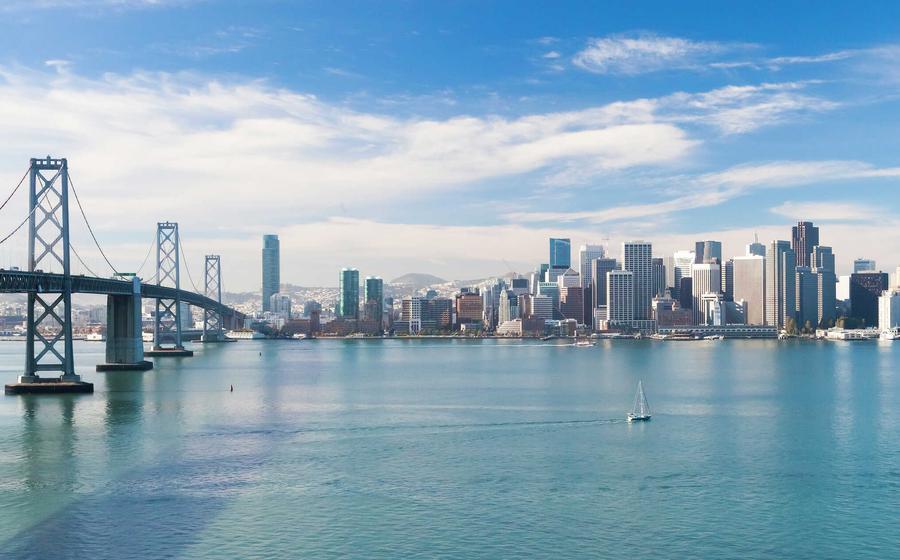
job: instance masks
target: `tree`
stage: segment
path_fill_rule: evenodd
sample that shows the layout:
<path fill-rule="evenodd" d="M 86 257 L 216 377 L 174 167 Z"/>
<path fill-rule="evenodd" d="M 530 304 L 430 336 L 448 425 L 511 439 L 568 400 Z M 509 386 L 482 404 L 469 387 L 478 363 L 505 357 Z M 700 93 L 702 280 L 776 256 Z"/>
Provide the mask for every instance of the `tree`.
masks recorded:
<path fill-rule="evenodd" d="M 785 330 L 787 334 L 792 335 L 797 335 L 797 329 L 796 320 L 792 317 L 787 319 L 785 323 Z"/>
<path fill-rule="evenodd" d="M 807 320 L 804 325 L 804 327 L 803 331 L 805 334 L 809 334 L 813 332 L 814 330 L 813 326 L 810 320 Z"/>

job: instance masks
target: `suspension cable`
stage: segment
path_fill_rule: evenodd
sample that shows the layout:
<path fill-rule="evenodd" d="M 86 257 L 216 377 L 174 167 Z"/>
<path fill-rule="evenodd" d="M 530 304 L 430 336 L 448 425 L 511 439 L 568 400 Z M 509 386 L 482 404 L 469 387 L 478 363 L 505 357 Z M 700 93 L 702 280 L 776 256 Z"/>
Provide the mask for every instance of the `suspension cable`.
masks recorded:
<path fill-rule="evenodd" d="M 28 176 L 31 170 L 29 169 L 23 176 L 17 185 L 3 202 L 0 206 L 1 211 L 13 197 L 24 182 Z"/>
<path fill-rule="evenodd" d="M 118 271 L 112 264 L 100 245 L 94 233 L 90 223 L 88 220 L 79 198 L 73 181 L 70 174 L 67 169 L 66 174 L 76 200 L 79 209 L 89 232 L 93 240 L 101 255 L 116 276 L 120 275 Z"/>
<path fill-rule="evenodd" d="M 147 263 L 154 247 L 156 243 L 156 239 L 153 239 L 144 258 L 142 263 L 135 273 L 135 276 L 139 276 L 140 272 L 142 271 L 144 267 Z"/>
<path fill-rule="evenodd" d="M 195 293 L 201 294 L 205 294 L 205 292 L 200 292 L 193 280 L 190 272 L 190 268 L 185 259 L 185 267 L 188 277 L 189 281 L 194 289 Z M 183 256 L 185 253 L 181 239 L 180 233 L 178 237 L 179 248 Z"/>
<path fill-rule="evenodd" d="M 1 245 L 8 240 L 20 230 L 31 218 L 37 210 L 42 206 L 36 204 L 24 219 L 7 235 L 0 240 L 0 245 Z M 45 203 L 47 202 L 47 192 L 45 191 L 40 202 Z"/>
<path fill-rule="evenodd" d="M 69 247 L 71 251 L 84 268 L 88 272 L 95 277 L 99 277 L 85 262 L 70 241 Z"/>

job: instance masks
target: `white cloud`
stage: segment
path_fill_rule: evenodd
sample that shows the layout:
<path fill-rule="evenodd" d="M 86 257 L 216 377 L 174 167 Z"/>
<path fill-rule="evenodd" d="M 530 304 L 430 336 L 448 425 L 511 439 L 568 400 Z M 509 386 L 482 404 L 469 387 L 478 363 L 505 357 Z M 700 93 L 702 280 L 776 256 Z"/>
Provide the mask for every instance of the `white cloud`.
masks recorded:
<path fill-rule="evenodd" d="M 884 215 L 884 210 L 875 206 L 845 201 L 814 202 L 810 201 L 798 202 L 786 201 L 780 205 L 769 209 L 772 213 L 794 219 L 808 219 L 817 221 L 838 222 L 867 221 L 878 219 Z"/>
<path fill-rule="evenodd" d="M 734 49 L 735 45 L 716 42 L 694 41 L 682 38 L 661 36 L 652 34 L 620 35 L 591 39 L 586 48 L 576 54 L 573 59 L 574 64 L 590 72 L 601 74 L 617 74 L 632 75 L 663 70 L 688 67 L 707 57 Z"/>

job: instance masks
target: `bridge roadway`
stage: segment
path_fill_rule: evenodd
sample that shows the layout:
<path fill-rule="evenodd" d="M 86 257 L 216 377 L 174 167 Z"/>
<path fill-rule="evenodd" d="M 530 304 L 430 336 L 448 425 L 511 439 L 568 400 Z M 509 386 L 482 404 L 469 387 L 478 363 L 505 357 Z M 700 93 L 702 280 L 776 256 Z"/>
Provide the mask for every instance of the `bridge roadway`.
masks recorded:
<path fill-rule="evenodd" d="M 30 292 L 47 293 L 62 292 L 65 280 L 63 275 L 53 273 L 0 270 L 0 293 L 25 293 Z M 242 322 L 245 315 L 202 294 L 157 285 L 141 283 L 141 297 L 155 299 L 175 299 L 177 295 L 181 301 L 197 307 L 213 310 L 223 316 Z M 117 295 L 132 296 L 134 287 L 131 280 L 120 280 L 79 275 L 71 275 L 72 293 L 79 293 L 105 295 Z"/>

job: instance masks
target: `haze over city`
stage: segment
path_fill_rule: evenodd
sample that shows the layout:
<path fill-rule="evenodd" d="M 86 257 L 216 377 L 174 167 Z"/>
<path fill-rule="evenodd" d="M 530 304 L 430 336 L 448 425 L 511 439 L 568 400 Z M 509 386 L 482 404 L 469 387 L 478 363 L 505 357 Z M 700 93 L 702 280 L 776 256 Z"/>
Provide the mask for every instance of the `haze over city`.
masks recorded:
<path fill-rule="evenodd" d="M 839 274 L 847 274 L 855 257 L 900 263 L 898 112 L 900 39 L 893 23 L 900 14 L 892 2 L 867 11 L 850 6 L 818 11 L 776 3 L 711 8 L 707 5 L 655 3 L 621 7 L 591 3 L 471 2 L 447 4 L 311 2 L 307 3 L 116 0 L 6 1 L 0 10 L 0 131 L 9 141 L 0 155 L 0 183 L 15 186 L 27 158 L 48 152 L 65 156 L 100 240 L 117 262 L 140 264 L 159 219 L 180 222 L 187 257 L 199 271 L 205 250 L 228 247 L 222 273 L 227 291 L 258 291 L 260 237 L 277 232 L 282 242 L 282 281 L 300 285 L 334 286 L 344 265 L 389 279 L 408 272 L 426 272 L 450 279 L 477 279 L 513 270 L 525 274 L 543 259 L 548 237 L 569 237 L 574 244 L 650 239 L 659 255 L 690 247 L 696 239 L 721 239 L 725 255 L 740 254 L 756 233 L 766 244 L 802 218 L 826 226 Z M 24 259 L 22 243 L 0 248 L 0 265 L 11 266 Z M 72 233 L 88 264 L 102 268 L 82 231 Z"/>

